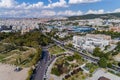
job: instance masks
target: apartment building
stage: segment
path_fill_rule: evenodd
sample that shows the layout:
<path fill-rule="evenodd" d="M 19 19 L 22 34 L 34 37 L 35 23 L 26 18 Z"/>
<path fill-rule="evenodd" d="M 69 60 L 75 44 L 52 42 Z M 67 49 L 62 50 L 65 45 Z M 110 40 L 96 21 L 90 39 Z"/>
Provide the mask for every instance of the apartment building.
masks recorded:
<path fill-rule="evenodd" d="M 104 50 L 105 46 L 109 45 L 111 40 L 111 37 L 106 35 L 98 35 L 100 34 L 96 35 L 92 34 L 88 34 L 85 36 L 73 36 L 73 44 L 75 48 L 80 48 L 84 50 L 86 50 L 90 52 L 93 52 L 94 48 L 97 47 L 101 48 L 101 50 Z"/>

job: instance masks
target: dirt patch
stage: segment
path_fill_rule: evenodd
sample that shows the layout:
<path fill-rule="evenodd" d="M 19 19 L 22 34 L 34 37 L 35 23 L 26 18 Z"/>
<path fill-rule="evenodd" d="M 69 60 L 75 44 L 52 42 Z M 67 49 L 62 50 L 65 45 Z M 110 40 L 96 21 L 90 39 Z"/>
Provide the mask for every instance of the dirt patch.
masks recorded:
<path fill-rule="evenodd" d="M 29 68 L 25 68 L 18 72 L 15 72 L 14 70 L 16 67 L 12 65 L 5 64 L 1 64 L 0 62 L 0 80 L 26 80 L 28 73 Z"/>

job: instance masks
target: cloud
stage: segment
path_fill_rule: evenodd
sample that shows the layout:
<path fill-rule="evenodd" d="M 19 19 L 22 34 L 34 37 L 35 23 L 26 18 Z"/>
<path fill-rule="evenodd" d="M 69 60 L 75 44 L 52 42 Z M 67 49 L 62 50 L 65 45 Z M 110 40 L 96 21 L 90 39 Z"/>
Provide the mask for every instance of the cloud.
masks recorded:
<path fill-rule="evenodd" d="M 65 11 L 59 11 L 57 14 L 57 15 L 62 16 L 69 16 L 82 15 L 83 13 L 84 12 L 78 11 L 67 10 Z"/>
<path fill-rule="evenodd" d="M 13 10 L 1 10 L 0 15 L 0 17 L 26 17 L 28 15 L 30 15 L 31 11 L 29 10 L 17 10 L 19 11 Z M 29 16 L 29 17 L 30 17 L 31 16 Z"/>
<path fill-rule="evenodd" d="M 41 10 L 35 11 L 27 9 L 23 9 L 25 10 L 17 10 L 19 11 L 13 10 L 2 10 L 1 14 L 0 12 L 0 17 L 47 17 L 56 16 L 56 12 L 51 10 Z"/>
<path fill-rule="evenodd" d="M 49 3 L 52 3 L 52 0 L 48 0 Z"/>
<path fill-rule="evenodd" d="M 68 7 L 67 2 L 64 0 L 59 0 L 58 2 L 47 4 L 49 5 L 45 6 L 45 8 L 49 8 L 62 7 Z"/>
<path fill-rule="evenodd" d="M 28 5 L 27 8 L 28 9 L 41 8 L 45 5 L 44 4 L 43 2 L 39 2 L 37 3 Z"/>
<path fill-rule="evenodd" d="M 120 8 L 116 9 L 115 8 L 114 12 L 120 12 Z"/>
<path fill-rule="evenodd" d="M 60 0 L 56 2 L 52 3 L 52 0 L 48 0 L 50 3 L 48 5 L 44 5 L 44 2 L 40 2 L 42 1 L 36 3 L 30 4 L 31 3 L 26 3 L 24 2 L 20 4 L 21 3 L 19 3 L 15 0 L 0 0 L 0 8 L 10 8 L 14 9 L 12 8 L 19 9 L 42 9 L 49 8 L 47 9 L 51 8 L 62 7 L 68 7 L 67 2 L 64 0 Z"/>
<path fill-rule="evenodd" d="M 89 10 L 85 13 L 88 14 L 101 14 L 105 13 L 103 9 L 99 9 L 101 10 Z"/>
<path fill-rule="evenodd" d="M 69 3 L 71 4 L 75 4 L 88 3 L 92 3 L 97 2 L 102 0 L 69 0 Z"/>
<path fill-rule="evenodd" d="M 41 1 L 36 3 L 32 3 L 32 4 L 24 2 L 22 3 L 17 2 L 17 0 L 0 0 L 0 17 L 42 17 L 57 16 L 74 16 L 78 15 L 91 14 L 101 14 L 105 13 L 120 12 L 120 8 L 116 9 L 112 11 L 104 11 L 103 9 L 97 10 L 91 10 L 91 9 L 86 12 L 82 12 L 81 10 L 76 11 L 72 11 L 72 9 L 70 9 L 69 5 L 72 4 L 87 3 L 91 3 L 99 1 L 102 1 L 100 0 L 69 0 L 67 4 L 67 1 L 65 0 L 60 0 L 56 2 L 52 2 L 52 0 L 48 0 L 49 2 L 49 4 L 45 5 L 43 1 L 42 3 Z M 59 8 L 57 7 L 62 8 L 60 7 L 64 7 L 66 8 L 59 10 L 53 8 Z M 69 7 L 69 11 L 68 8 L 65 7 Z"/>
<path fill-rule="evenodd" d="M 55 16 L 56 14 L 56 12 L 51 10 L 42 10 L 40 13 L 41 16 L 47 16 L 47 17 L 51 16 Z"/>
<path fill-rule="evenodd" d="M 17 2 L 14 0 L 0 0 L 0 7 L 5 8 L 10 8 L 15 6 L 16 4 L 17 6 Z"/>
<path fill-rule="evenodd" d="M 61 11 L 47 10 L 41 10 L 35 11 L 28 9 L 24 9 L 22 10 L 22 9 L 17 11 L 15 10 L 2 10 L 2 13 L 1 11 L 0 16 L 1 16 L 5 17 L 3 16 L 8 17 L 46 17 L 59 16 L 71 16 L 80 15 L 84 14 L 80 11 L 75 11 L 69 10 Z"/>
<path fill-rule="evenodd" d="M 13 9 L 21 9 L 19 8 L 24 9 L 28 9 L 39 8 L 43 8 L 44 4 L 43 2 L 39 2 L 31 4 L 30 3 L 26 3 L 24 2 L 20 4 L 21 3 L 19 3 L 15 0 L 0 0 L 0 8 L 4 8 Z"/>
<path fill-rule="evenodd" d="M 39 16 L 47 17 L 56 16 L 70 16 L 81 15 L 84 14 L 80 11 L 74 11 L 70 10 L 60 11 L 56 12 L 52 10 L 42 10 L 39 14 Z"/>

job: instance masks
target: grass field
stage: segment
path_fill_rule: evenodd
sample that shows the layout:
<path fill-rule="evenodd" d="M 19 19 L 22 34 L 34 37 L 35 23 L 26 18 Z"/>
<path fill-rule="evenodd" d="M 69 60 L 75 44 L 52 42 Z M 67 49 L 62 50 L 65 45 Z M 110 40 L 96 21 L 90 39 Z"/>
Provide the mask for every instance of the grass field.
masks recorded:
<path fill-rule="evenodd" d="M 2 53 L 2 52 L 15 49 L 15 45 L 6 43 L 0 43 L 0 53 Z"/>
<path fill-rule="evenodd" d="M 59 54 L 65 52 L 65 50 L 58 46 L 51 46 L 53 47 L 49 48 L 49 52 L 52 54 Z"/>
<path fill-rule="evenodd" d="M 28 48 L 24 51 L 22 51 L 18 49 L 13 50 L 9 52 L 2 54 L 0 54 L 0 62 L 10 64 L 12 64 L 24 67 L 28 67 L 32 65 L 31 62 L 31 61 L 33 57 L 36 52 L 36 49 L 32 48 Z"/>

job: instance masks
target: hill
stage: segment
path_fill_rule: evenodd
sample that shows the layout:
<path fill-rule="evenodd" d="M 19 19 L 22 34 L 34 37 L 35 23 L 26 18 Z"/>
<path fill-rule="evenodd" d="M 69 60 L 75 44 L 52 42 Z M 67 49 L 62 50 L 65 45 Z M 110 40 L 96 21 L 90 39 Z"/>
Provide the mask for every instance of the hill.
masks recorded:
<path fill-rule="evenodd" d="M 120 13 L 108 13 L 106 14 L 90 14 L 78 16 L 74 16 L 68 17 L 69 20 L 73 20 L 84 19 L 91 19 L 98 18 L 107 19 L 120 18 Z"/>

